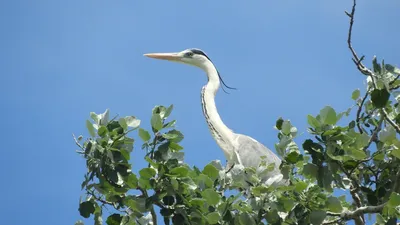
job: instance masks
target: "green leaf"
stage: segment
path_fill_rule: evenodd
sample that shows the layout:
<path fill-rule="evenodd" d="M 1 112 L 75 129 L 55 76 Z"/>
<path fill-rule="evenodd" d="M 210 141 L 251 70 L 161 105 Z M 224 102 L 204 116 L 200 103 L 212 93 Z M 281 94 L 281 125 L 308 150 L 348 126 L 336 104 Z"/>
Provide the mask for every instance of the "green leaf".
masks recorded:
<path fill-rule="evenodd" d="M 373 62 L 373 67 L 374 73 L 378 74 L 382 74 L 381 73 L 382 70 L 380 65 L 381 64 L 377 63 L 377 59 L 375 55 L 373 58 L 372 64 Z"/>
<path fill-rule="evenodd" d="M 283 129 L 282 128 L 282 125 L 284 121 L 281 117 L 276 121 L 276 123 L 275 128 L 279 130 Z"/>
<path fill-rule="evenodd" d="M 107 125 L 107 124 L 109 121 L 109 109 L 106 109 L 104 113 L 98 115 L 99 119 L 99 123 L 97 124 L 102 125 Z"/>
<path fill-rule="evenodd" d="M 299 181 L 299 182 L 295 184 L 295 189 L 297 192 L 301 192 L 307 188 L 308 187 L 308 183 L 301 181 Z"/>
<path fill-rule="evenodd" d="M 170 142 L 169 144 L 169 148 L 173 151 L 179 151 L 183 149 L 183 147 L 178 144 L 174 142 Z"/>
<path fill-rule="evenodd" d="M 391 141 L 396 139 L 396 132 L 392 126 L 385 126 L 379 133 L 379 138 L 381 142 L 391 142 Z M 390 143 L 385 143 L 388 144 Z"/>
<path fill-rule="evenodd" d="M 394 192 L 390 195 L 388 203 L 388 206 L 392 207 L 396 207 L 400 205 L 400 194 L 395 192 Z"/>
<path fill-rule="evenodd" d="M 151 137 L 149 132 L 143 129 L 144 128 L 139 128 L 139 132 L 137 133 L 139 133 L 139 137 L 145 142 L 149 141 Z"/>
<path fill-rule="evenodd" d="M 331 107 L 330 106 L 326 106 L 320 111 L 320 115 L 322 123 L 326 124 L 333 125 L 337 122 L 337 118 L 335 110 Z"/>
<path fill-rule="evenodd" d="M 85 218 L 89 218 L 91 213 L 92 214 L 93 214 L 95 210 L 95 208 L 94 204 L 90 201 L 86 201 L 81 203 L 80 202 L 79 209 L 80 215 Z"/>
<path fill-rule="evenodd" d="M 125 130 L 128 128 L 127 122 L 126 122 L 125 118 L 119 118 L 119 120 L 118 121 L 120 126 Z"/>
<path fill-rule="evenodd" d="M 125 119 L 127 126 L 132 128 L 135 129 L 140 126 L 141 121 L 140 120 L 133 116 L 126 116 Z"/>
<path fill-rule="evenodd" d="M 172 142 L 179 143 L 182 139 L 183 141 L 184 136 L 180 131 L 173 129 L 175 130 L 171 130 L 164 134 L 167 135 L 173 135 L 175 136 L 176 134 L 176 137 L 168 139 Z"/>
<path fill-rule="evenodd" d="M 172 168 L 174 169 L 170 170 L 170 174 L 175 175 L 177 175 L 179 177 L 186 177 L 189 171 L 187 167 L 181 166 L 180 167 Z"/>
<path fill-rule="evenodd" d="M 302 156 L 299 152 L 295 151 L 291 151 L 285 158 L 288 163 L 293 164 L 297 163 L 297 162 L 302 160 L 303 157 Z"/>
<path fill-rule="evenodd" d="M 128 214 L 127 214 L 125 215 L 124 215 L 121 221 L 121 225 L 135 225 L 134 220 L 131 218 L 133 217 Z M 101 225 L 103 224 L 98 224 Z"/>
<path fill-rule="evenodd" d="M 177 138 L 178 136 L 178 134 L 172 133 L 166 133 L 162 134 L 162 137 L 168 140 Z"/>
<path fill-rule="evenodd" d="M 159 114 L 162 120 L 163 118 L 164 120 L 165 112 L 166 114 L 166 109 L 165 107 L 160 105 L 156 105 L 152 110 L 152 114 Z"/>
<path fill-rule="evenodd" d="M 385 154 L 383 153 L 379 153 L 377 154 L 372 158 L 375 160 L 379 161 L 383 161 L 385 157 Z M 400 149 L 399 152 L 399 157 L 397 158 L 400 158 Z"/>
<path fill-rule="evenodd" d="M 270 192 L 270 189 L 268 187 L 262 186 L 255 186 L 257 187 L 253 187 L 252 190 L 251 188 L 253 195 L 257 197 L 262 195 L 263 194 Z"/>
<path fill-rule="evenodd" d="M 206 204 L 206 200 L 202 198 L 194 198 L 190 200 L 190 204 L 193 206 L 197 206 L 201 208 L 203 208 Z"/>
<path fill-rule="evenodd" d="M 348 126 L 350 128 L 348 129 L 352 129 L 356 126 L 356 122 L 354 120 L 350 122 Z"/>
<path fill-rule="evenodd" d="M 309 163 L 304 166 L 303 171 L 304 175 L 309 178 L 316 178 L 317 176 L 318 171 L 318 167 L 316 165 Z"/>
<path fill-rule="evenodd" d="M 198 188 L 194 181 L 190 178 L 189 177 L 185 177 L 180 179 L 182 183 L 181 184 L 181 185 L 190 190 L 194 190 Z M 172 181 L 171 182 L 172 184 Z"/>
<path fill-rule="evenodd" d="M 352 98 L 353 100 L 357 100 L 359 98 L 360 94 L 360 91 L 361 90 L 357 89 L 353 91 L 352 94 Z"/>
<path fill-rule="evenodd" d="M 139 173 L 141 177 L 141 178 L 145 179 L 149 179 L 155 176 L 156 174 L 156 173 L 155 169 L 151 168 L 144 168 L 140 170 Z"/>
<path fill-rule="evenodd" d="M 88 120 L 86 120 L 86 126 L 90 135 L 93 137 L 97 136 L 96 135 L 95 129 L 92 123 Z"/>
<path fill-rule="evenodd" d="M 169 128 L 175 126 L 176 122 L 176 120 L 173 120 L 169 122 L 162 127 L 164 128 Z"/>
<path fill-rule="evenodd" d="M 385 89 L 374 89 L 371 93 L 371 100 L 373 105 L 377 108 L 381 108 L 385 107 L 389 99 L 390 95 L 390 93 Z"/>
<path fill-rule="evenodd" d="M 161 118 L 160 114 L 153 114 L 151 120 L 151 125 L 154 130 L 157 131 L 161 130 L 163 127 L 162 119 Z"/>
<path fill-rule="evenodd" d="M 164 119 L 165 118 L 169 117 L 172 111 L 174 106 L 173 105 L 172 103 L 166 110 L 164 115 Z"/>
<path fill-rule="evenodd" d="M 360 160 L 362 160 L 366 158 L 367 156 L 365 152 L 361 150 L 358 150 L 354 149 L 350 151 L 349 154 L 349 155 L 355 159 Z"/>
<path fill-rule="evenodd" d="M 376 215 L 376 225 L 385 225 L 386 224 L 386 220 L 381 216 L 383 215 L 377 214 Z"/>
<path fill-rule="evenodd" d="M 81 220 L 79 220 L 75 222 L 75 225 L 84 225 L 83 221 Z"/>
<path fill-rule="evenodd" d="M 211 212 L 213 213 L 209 213 L 206 217 L 208 223 L 211 224 L 216 224 L 218 223 L 220 218 L 220 214 L 217 212 Z"/>
<path fill-rule="evenodd" d="M 142 212 L 143 213 L 147 211 L 146 206 L 146 198 L 143 196 L 139 196 L 127 195 L 123 200 L 123 204 L 127 206 L 131 209 L 138 212 Z"/>
<path fill-rule="evenodd" d="M 243 213 L 241 213 L 239 219 L 240 223 L 243 225 L 254 225 L 256 224 L 254 220 L 249 213 L 245 212 Z"/>
<path fill-rule="evenodd" d="M 308 123 L 311 127 L 316 128 L 320 127 L 321 125 L 319 121 L 311 115 L 308 115 L 307 118 Z"/>
<path fill-rule="evenodd" d="M 211 188 L 213 186 L 213 182 L 208 176 L 204 174 L 200 174 L 197 179 L 198 186 L 202 189 L 209 188 Z"/>
<path fill-rule="evenodd" d="M 400 75 L 400 69 L 394 66 L 389 64 L 385 64 L 385 69 L 389 72 L 395 74 Z"/>
<path fill-rule="evenodd" d="M 322 224 L 322 223 L 324 220 L 326 216 L 326 211 L 320 210 L 315 210 L 317 211 L 312 211 L 310 215 L 310 220 L 311 224 L 316 225 Z"/>
<path fill-rule="evenodd" d="M 123 217 L 119 214 L 113 214 L 111 215 L 107 218 L 106 223 L 108 225 L 120 225 Z"/>
<path fill-rule="evenodd" d="M 131 173 L 126 179 L 125 182 L 127 186 L 128 184 L 128 187 L 132 189 L 137 188 L 138 184 L 138 180 L 135 174 Z"/>
<path fill-rule="evenodd" d="M 276 210 L 269 210 L 266 214 L 266 216 L 265 216 L 268 223 L 269 224 L 281 224 L 280 221 L 281 218 L 280 217 Z"/>
<path fill-rule="evenodd" d="M 361 150 L 352 149 L 349 153 L 350 156 L 355 159 L 360 160 L 367 158 L 367 154 L 365 154 L 365 152 Z"/>
<path fill-rule="evenodd" d="M 220 201 L 220 196 L 215 190 L 210 188 L 211 189 L 207 189 L 202 192 L 202 195 L 205 200 L 206 198 L 207 203 L 214 206 L 215 205 Z"/>
<path fill-rule="evenodd" d="M 341 205 L 341 203 L 338 198 L 334 197 L 329 197 L 327 203 L 327 207 L 329 210 L 330 211 L 338 213 L 341 213 L 343 209 Z"/>
<path fill-rule="evenodd" d="M 91 112 L 90 111 L 90 116 L 95 123 L 98 124 L 99 122 L 99 115 L 95 114 L 97 113 Z"/>
<path fill-rule="evenodd" d="M 97 130 L 99 131 L 97 132 L 100 137 L 105 137 L 106 136 L 108 131 L 107 127 L 103 126 L 99 126 L 101 127 Z"/>
<path fill-rule="evenodd" d="M 295 205 L 295 201 L 291 199 L 285 199 L 287 198 L 281 200 L 281 201 L 283 204 L 284 208 L 286 212 L 290 212 L 293 208 Z"/>
<path fill-rule="evenodd" d="M 398 158 L 399 160 L 400 158 L 400 149 L 395 149 L 391 151 L 391 155 L 392 155 Z"/>
<path fill-rule="evenodd" d="M 204 174 L 211 178 L 213 180 L 214 180 L 219 177 L 219 172 L 217 168 L 211 164 L 209 164 L 205 166 L 202 172 Z"/>
<path fill-rule="evenodd" d="M 286 135 L 289 135 L 291 131 L 292 126 L 290 121 L 288 120 L 284 120 L 286 121 L 283 121 L 281 128 L 282 133 Z"/>

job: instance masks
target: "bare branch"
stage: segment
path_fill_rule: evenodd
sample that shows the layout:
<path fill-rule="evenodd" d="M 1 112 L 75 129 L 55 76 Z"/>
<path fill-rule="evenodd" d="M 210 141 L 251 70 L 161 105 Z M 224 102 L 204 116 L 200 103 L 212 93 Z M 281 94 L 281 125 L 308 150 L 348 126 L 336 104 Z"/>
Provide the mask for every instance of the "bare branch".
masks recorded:
<path fill-rule="evenodd" d="M 76 135 L 72 134 L 74 140 L 77 146 L 84 151 L 85 149 L 79 142 L 75 136 Z"/>
<path fill-rule="evenodd" d="M 128 211 L 124 211 L 120 210 L 117 204 L 118 203 L 108 201 L 101 198 L 102 197 L 96 196 L 95 192 L 91 190 L 87 190 L 88 195 L 92 196 L 95 200 L 100 202 L 104 205 L 109 205 L 111 206 L 116 210 L 120 212 L 128 213 L 126 212 Z"/>
<path fill-rule="evenodd" d="M 352 33 L 354 21 L 354 17 L 356 5 L 356 0 L 353 0 L 353 4 L 352 8 L 351 13 L 345 11 L 346 15 L 350 18 L 350 24 L 348 32 L 348 40 L 347 38 L 348 48 L 349 48 L 351 52 L 353 57 L 352 59 L 355 64 L 356 65 L 358 70 L 363 74 L 371 77 L 374 88 L 376 88 L 376 85 L 374 79 L 374 73 L 363 64 L 362 61 L 364 58 L 364 56 L 363 55 L 360 59 L 358 56 L 352 45 L 351 41 L 352 39 Z"/>
<path fill-rule="evenodd" d="M 360 207 L 353 211 L 351 211 L 347 210 L 341 213 L 326 212 L 328 216 L 340 217 L 336 219 L 331 221 L 327 221 L 322 224 L 326 224 L 324 225 L 339 223 L 340 221 L 357 220 L 355 221 L 360 220 L 360 216 L 361 216 L 368 213 L 378 213 L 382 212 L 383 209 L 386 204 L 386 203 L 376 206 L 368 206 Z"/>
<path fill-rule="evenodd" d="M 368 206 L 360 207 L 357 209 L 353 211 L 346 211 L 341 214 L 341 218 L 345 219 L 343 220 L 348 220 L 357 218 L 360 215 L 370 213 L 380 213 L 383 209 L 386 204 L 385 202 L 384 204 L 383 204 L 376 206 Z"/>
<path fill-rule="evenodd" d="M 357 188 L 353 188 L 351 184 L 350 191 L 350 192 L 355 204 L 359 209 L 362 205 L 361 199 L 357 192 Z M 357 217 L 353 218 L 354 220 L 356 225 L 360 225 L 365 224 L 365 219 L 363 214 L 360 215 L 356 216 Z"/>

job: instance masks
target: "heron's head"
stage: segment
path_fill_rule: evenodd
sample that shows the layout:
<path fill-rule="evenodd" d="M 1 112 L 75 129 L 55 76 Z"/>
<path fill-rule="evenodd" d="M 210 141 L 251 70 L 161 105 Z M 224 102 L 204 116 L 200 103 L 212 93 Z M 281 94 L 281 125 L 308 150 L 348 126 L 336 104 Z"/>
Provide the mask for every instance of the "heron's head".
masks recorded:
<path fill-rule="evenodd" d="M 144 56 L 157 59 L 166 60 L 174 62 L 178 62 L 195 66 L 199 67 L 203 69 L 204 69 L 206 64 L 212 62 L 209 58 L 202 50 L 192 48 L 194 49 L 187 49 L 183 51 L 179 52 L 167 53 L 152 53 L 144 54 Z"/>
<path fill-rule="evenodd" d="M 214 67 L 219 79 L 226 88 L 231 89 L 236 89 L 226 85 L 218 71 L 213 65 L 210 59 L 203 51 L 199 49 L 191 48 L 180 52 L 166 53 L 152 53 L 144 54 L 144 56 L 157 59 L 165 60 L 182 63 L 199 67 L 207 72 L 207 68 Z M 222 86 L 224 92 L 228 93 L 224 90 Z"/>

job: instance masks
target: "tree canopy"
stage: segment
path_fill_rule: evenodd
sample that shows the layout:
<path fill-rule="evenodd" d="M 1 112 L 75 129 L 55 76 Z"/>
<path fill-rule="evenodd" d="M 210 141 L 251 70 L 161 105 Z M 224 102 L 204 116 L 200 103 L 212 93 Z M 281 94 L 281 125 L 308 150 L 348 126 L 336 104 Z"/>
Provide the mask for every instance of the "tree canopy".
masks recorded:
<path fill-rule="evenodd" d="M 400 103 L 400 69 L 373 57 L 371 69 L 363 63 L 365 56 L 359 57 L 353 47 L 351 41 L 356 4 L 354 0 L 352 10 L 346 13 L 350 21 L 347 43 L 355 65 L 361 76 L 366 76 L 367 84 L 364 90 L 357 89 L 348 94 L 355 102 L 347 111 L 339 112 L 329 106 L 323 107 L 317 115 L 311 114 L 307 116 L 309 138 L 302 143 L 295 143 L 298 131 L 289 119 L 278 118 L 275 126 L 278 136 L 275 150 L 283 160 L 280 167 L 285 179 L 291 180 L 289 186 L 269 186 L 261 182 L 260 177 L 274 167 L 263 162 L 258 169 L 237 165 L 226 169 L 219 160 L 212 161 L 203 167 L 189 166 L 184 162 L 184 147 L 179 144 L 185 136 L 175 128 L 176 121 L 173 116 L 173 106 L 156 106 L 152 109 L 151 130 L 146 130 L 141 127 L 141 121 L 134 116 L 117 117 L 111 118 L 108 110 L 101 114 L 92 113 L 86 124 L 90 137 L 85 139 L 81 136 L 74 138 L 79 149 L 77 152 L 85 158 L 87 168 L 82 185 L 84 193 L 79 205 L 79 214 L 86 219 L 92 216 L 96 225 L 104 224 L 115 225 L 158 224 L 162 221 L 166 224 L 228 224 L 241 225 L 276 224 L 344 224 L 352 220 L 356 224 L 364 224 L 372 218 L 376 224 L 395 224 L 400 214 Z M 137 174 L 131 171 L 130 154 L 138 142 L 146 153 L 144 160 L 148 163 L 148 167 L 142 168 Z M 351 200 L 346 199 L 346 195 L 338 196 L 334 194 L 335 189 L 345 191 Z M 136 140 L 130 135 L 136 131 L 141 140 Z M 76 221 L 77 225 L 84 222 Z"/>

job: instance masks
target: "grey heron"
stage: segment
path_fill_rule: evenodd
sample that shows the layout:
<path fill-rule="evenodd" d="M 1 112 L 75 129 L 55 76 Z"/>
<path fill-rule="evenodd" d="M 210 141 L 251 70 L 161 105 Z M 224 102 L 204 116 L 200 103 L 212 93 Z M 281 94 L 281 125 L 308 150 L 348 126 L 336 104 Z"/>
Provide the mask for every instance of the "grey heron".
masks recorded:
<path fill-rule="evenodd" d="M 200 68 L 206 72 L 208 79 L 208 83 L 201 89 L 201 100 L 202 110 L 210 131 L 216 142 L 222 150 L 227 160 L 227 167 L 239 164 L 245 167 L 251 167 L 258 168 L 263 157 L 267 164 L 275 163 L 275 168 L 264 176 L 265 181 L 271 178 L 269 183 L 281 183 L 283 177 L 279 168 L 281 162 L 280 158 L 269 149 L 254 139 L 246 135 L 235 133 L 225 125 L 218 112 L 215 101 L 216 94 L 221 84 L 227 88 L 234 89 L 226 85 L 218 71 L 208 56 L 201 49 L 187 49 L 183 51 L 171 53 L 153 53 L 145 54 L 143 55 L 151 58 L 165 60 L 182 63 L 195 66 Z"/>

